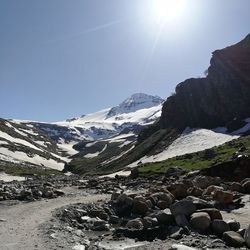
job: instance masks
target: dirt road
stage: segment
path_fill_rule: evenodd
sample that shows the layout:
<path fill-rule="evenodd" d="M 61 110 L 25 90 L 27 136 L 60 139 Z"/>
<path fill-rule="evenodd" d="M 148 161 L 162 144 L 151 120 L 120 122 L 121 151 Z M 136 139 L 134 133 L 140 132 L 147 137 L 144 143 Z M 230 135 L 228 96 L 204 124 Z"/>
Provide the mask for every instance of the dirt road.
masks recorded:
<path fill-rule="evenodd" d="M 49 239 L 45 240 L 40 230 L 39 229 L 39 225 L 49 221 L 52 216 L 52 211 L 57 208 L 67 205 L 81 202 L 82 203 L 86 203 L 95 202 L 101 199 L 105 199 L 110 196 L 104 195 L 86 195 L 80 193 L 75 189 L 76 193 L 74 195 L 74 190 L 67 190 L 67 192 L 73 192 L 72 195 L 49 200 L 45 200 L 27 203 L 19 203 L 15 205 L 11 205 L 3 203 L 0 203 L 0 250 L 43 250 L 52 249 L 49 245 Z"/>

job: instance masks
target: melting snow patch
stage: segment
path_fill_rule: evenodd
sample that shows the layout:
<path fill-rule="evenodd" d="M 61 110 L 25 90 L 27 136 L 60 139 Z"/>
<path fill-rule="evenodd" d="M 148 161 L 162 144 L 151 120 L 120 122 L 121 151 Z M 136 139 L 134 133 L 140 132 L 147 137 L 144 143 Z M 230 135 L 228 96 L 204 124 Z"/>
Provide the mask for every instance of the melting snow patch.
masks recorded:
<path fill-rule="evenodd" d="M 173 143 L 162 152 L 156 155 L 150 156 L 146 156 L 135 162 L 129 165 L 129 167 L 135 167 L 140 162 L 144 163 L 153 162 L 158 162 L 166 160 L 173 157 L 191 153 L 197 152 L 217 146 L 221 145 L 231 140 L 239 138 L 239 136 L 215 132 L 218 130 L 198 129 L 193 129 L 187 128 L 181 135 L 180 137 L 176 139 Z M 222 131 L 222 128 L 220 128 L 219 131 Z"/>
<path fill-rule="evenodd" d="M 105 151 L 107 147 L 107 143 L 102 150 L 94 153 L 89 153 L 84 156 L 86 158 L 92 158 L 97 157 L 97 156 Z"/>
<path fill-rule="evenodd" d="M 15 176 L 9 175 L 3 172 L 0 172 L 0 181 L 8 182 L 17 181 L 25 181 L 25 177 L 17 176 Z"/>

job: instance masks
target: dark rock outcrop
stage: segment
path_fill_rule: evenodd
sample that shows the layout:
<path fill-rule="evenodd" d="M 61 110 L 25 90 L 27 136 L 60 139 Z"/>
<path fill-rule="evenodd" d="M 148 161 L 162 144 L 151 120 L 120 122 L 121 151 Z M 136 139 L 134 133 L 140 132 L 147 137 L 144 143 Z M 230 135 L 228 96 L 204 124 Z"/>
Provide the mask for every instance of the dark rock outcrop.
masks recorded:
<path fill-rule="evenodd" d="M 160 122 L 160 128 L 176 128 L 181 130 L 188 126 L 193 127 L 213 128 L 219 126 L 224 126 L 236 119 L 243 119 L 250 116 L 250 33 L 244 40 L 234 45 L 221 50 L 215 51 L 211 60 L 211 64 L 206 78 L 189 79 L 177 85 L 175 94 L 169 97 L 163 106 Z"/>

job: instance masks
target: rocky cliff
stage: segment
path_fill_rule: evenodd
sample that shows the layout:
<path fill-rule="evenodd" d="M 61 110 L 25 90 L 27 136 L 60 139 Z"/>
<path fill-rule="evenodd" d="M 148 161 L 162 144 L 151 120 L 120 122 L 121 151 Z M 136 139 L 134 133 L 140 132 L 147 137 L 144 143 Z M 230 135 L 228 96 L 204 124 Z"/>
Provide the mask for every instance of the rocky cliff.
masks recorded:
<path fill-rule="evenodd" d="M 213 128 L 219 126 L 224 126 L 236 118 L 243 119 L 250 116 L 250 33 L 244 40 L 234 45 L 221 50 L 217 50 L 213 54 L 206 78 L 189 79 L 177 85 L 175 94 L 169 97 L 163 106 L 159 127 L 164 128 L 176 128 L 182 130 L 187 126 L 194 127 Z"/>

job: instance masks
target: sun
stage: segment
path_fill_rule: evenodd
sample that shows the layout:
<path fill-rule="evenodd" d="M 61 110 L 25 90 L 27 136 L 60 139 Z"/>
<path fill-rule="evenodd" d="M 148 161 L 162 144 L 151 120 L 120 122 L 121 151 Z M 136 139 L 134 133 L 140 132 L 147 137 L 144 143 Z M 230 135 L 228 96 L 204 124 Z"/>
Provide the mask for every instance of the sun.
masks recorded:
<path fill-rule="evenodd" d="M 158 24 L 163 25 L 167 23 L 168 22 L 175 21 L 180 18 L 183 14 L 185 10 L 186 6 L 187 0 L 153 0 L 152 2 L 153 4 L 152 9 L 153 13 L 152 13 L 155 19 Z"/>

